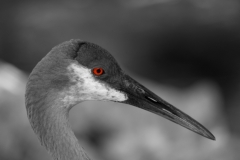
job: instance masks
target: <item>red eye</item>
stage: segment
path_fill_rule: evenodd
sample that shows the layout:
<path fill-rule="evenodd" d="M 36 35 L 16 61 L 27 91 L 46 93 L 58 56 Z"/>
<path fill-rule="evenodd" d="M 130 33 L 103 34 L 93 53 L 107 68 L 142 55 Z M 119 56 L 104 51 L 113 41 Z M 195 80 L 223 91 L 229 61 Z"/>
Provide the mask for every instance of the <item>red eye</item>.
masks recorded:
<path fill-rule="evenodd" d="M 101 68 L 93 68 L 92 72 L 93 72 L 94 75 L 99 76 L 103 74 L 104 72 L 105 71 Z"/>

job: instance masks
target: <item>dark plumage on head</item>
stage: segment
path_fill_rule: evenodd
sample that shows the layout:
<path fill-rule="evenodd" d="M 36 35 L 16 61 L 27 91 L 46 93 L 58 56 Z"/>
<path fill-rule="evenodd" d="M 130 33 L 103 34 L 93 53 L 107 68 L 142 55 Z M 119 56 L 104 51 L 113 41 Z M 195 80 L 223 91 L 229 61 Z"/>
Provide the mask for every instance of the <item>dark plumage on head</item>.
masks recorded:
<path fill-rule="evenodd" d="M 68 112 L 73 106 L 83 101 L 90 100 L 94 100 L 111 101 L 129 104 L 146 110 L 154 113 L 197 133 L 210 139 L 216 138 L 203 126 L 189 116 L 162 99 L 158 96 L 142 85 L 123 72 L 113 57 L 109 52 L 97 45 L 92 43 L 79 40 L 70 40 L 55 47 L 36 65 L 29 77 L 26 88 L 26 105 L 28 117 L 33 129 L 38 136 L 41 142 L 52 155 L 56 159 L 60 160 L 73 159 L 89 159 L 80 146 L 70 127 L 68 120 Z"/>

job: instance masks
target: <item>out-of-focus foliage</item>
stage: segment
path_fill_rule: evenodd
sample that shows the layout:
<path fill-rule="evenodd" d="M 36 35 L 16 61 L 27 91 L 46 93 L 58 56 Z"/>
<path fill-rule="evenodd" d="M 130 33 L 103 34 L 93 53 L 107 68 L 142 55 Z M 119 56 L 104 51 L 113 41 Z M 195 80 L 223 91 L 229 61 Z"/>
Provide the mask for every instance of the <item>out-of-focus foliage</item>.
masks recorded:
<path fill-rule="evenodd" d="M 0 160 L 18 160 L 25 159 L 23 160 L 37 159 L 38 157 L 42 159 L 47 159 L 48 156 L 43 149 L 38 143 L 37 139 L 32 130 L 29 124 L 26 113 L 24 101 L 25 88 L 27 79 L 26 75 L 22 72 L 16 68 L 9 64 L 1 62 L 0 65 Z"/>
<path fill-rule="evenodd" d="M 123 159 L 140 160 L 154 160 L 164 159 L 168 160 L 181 159 L 185 160 L 190 159 L 202 160 L 206 159 L 231 160 L 239 159 L 240 144 L 239 139 L 240 135 L 239 114 L 240 78 L 239 74 L 240 66 L 240 2 L 236 0 L 133 0 L 126 1 L 120 0 L 85 0 L 53 1 L 38 0 L 28 1 L 2 1 L 0 3 L 0 59 L 15 65 L 18 69 L 2 62 L 0 66 L 0 160 L 50 159 L 50 157 L 40 145 L 29 124 L 25 112 L 24 97 L 26 77 L 19 69 L 29 73 L 39 60 L 54 46 L 61 42 L 74 38 L 79 38 L 99 44 L 111 52 L 124 68 L 139 76 L 135 78 L 168 101 L 192 116 L 212 131 L 218 139 L 214 142 L 203 138 L 189 131 L 148 112 L 122 104 L 91 102 L 82 103 L 71 112 L 71 121 L 74 130 L 81 143 L 93 159 L 100 160 L 119 160 Z"/>

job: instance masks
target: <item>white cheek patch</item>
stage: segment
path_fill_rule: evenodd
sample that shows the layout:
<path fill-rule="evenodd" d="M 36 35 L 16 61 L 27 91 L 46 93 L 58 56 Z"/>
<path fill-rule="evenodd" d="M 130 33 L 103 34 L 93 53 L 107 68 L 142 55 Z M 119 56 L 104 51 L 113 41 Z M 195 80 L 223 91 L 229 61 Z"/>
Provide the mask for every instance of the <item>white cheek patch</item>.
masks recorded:
<path fill-rule="evenodd" d="M 99 82 L 101 81 L 96 80 L 92 74 L 91 69 L 89 69 L 85 67 L 78 64 L 72 64 L 68 67 L 70 82 L 71 80 L 72 84 L 68 90 L 68 94 L 67 95 L 64 99 L 66 101 L 79 101 L 92 100 L 115 101 L 119 101 L 119 102 L 127 100 L 127 95 L 111 87 L 104 83 Z"/>

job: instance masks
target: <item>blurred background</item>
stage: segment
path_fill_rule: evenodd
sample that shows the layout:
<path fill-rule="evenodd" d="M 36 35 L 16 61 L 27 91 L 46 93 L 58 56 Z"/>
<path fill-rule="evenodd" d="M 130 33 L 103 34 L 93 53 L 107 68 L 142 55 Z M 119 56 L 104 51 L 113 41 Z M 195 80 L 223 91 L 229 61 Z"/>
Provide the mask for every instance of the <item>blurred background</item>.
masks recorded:
<path fill-rule="evenodd" d="M 25 88 L 28 75 L 39 60 L 56 45 L 69 39 L 78 38 L 98 44 L 112 53 L 124 70 L 134 78 L 156 93 L 161 97 L 191 116 L 209 129 L 216 136 L 216 142 L 204 138 L 156 115 L 134 107 L 122 104 L 99 102 L 85 102 L 73 108 L 70 117 L 72 127 L 81 144 L 93 160 L 215 160 L 240 160 L 240 73 L 240 1 L 236 0 L 100 0 L 75 0 L 61 1 L 33 0 L 29 1 L 1 0 L 0 5 L 0 160 L 50 160 L 50 156 L 40 144 L 31 128 L 26 115 L 24 100 Z"/>

